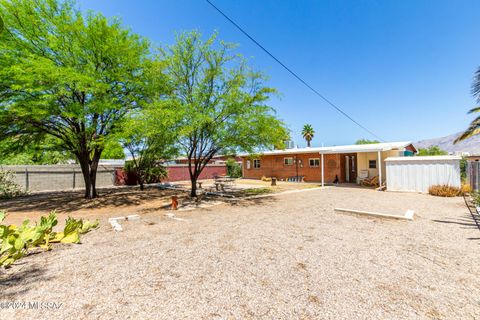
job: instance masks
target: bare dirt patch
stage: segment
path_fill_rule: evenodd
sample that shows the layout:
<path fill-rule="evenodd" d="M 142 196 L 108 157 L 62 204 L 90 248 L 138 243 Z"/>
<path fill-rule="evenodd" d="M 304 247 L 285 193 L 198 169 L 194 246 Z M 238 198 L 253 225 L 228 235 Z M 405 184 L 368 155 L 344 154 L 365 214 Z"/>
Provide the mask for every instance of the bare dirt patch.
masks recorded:
<path fill-rule="evenodd" d="M 56 210 L 60 221 L 69 216 L 80 218 L 107 220 L 109 217 L 133 214 L 144 214 L 164 209 L 170 204 L 172 195 L 176 195 L 180 197 L 181 201 L 188 198 L 188 195 L 181 191 L 169 190 L 162 190 L 158 188 L 148 188 L 142 191 L 135 187 L 119 188 L 100 190 L 100 195 L 97 199 L 91 200 L 83 199 L 83 192 L 61 192 L 30 195 L 0 202 L 0 210 L 4 210 L 8 212 L 6 223 L 12 223 L 17 224 L 26 219 L 36 220 L 53 210 Z"/>

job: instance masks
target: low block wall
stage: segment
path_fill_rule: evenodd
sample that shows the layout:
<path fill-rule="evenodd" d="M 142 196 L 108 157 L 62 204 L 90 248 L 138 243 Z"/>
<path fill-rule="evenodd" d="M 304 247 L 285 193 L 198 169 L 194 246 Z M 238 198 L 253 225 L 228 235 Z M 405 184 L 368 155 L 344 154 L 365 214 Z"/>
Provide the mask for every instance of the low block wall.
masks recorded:
<path fill-rule="evenodd" d="M 16 183 L 27 191 L 59 191 L 77 189 L 84 189 L 85 186 L 81 169 L 79 165 L 19 165 L 17 166 L 0 166 L 0 170 L 8 170 L 14 172 Z M 114 186 L 115 182 L 115 167 L 111 166 L 99 165 L 97 174 L 96 183 L 96 187 L 107 187 Z"/>

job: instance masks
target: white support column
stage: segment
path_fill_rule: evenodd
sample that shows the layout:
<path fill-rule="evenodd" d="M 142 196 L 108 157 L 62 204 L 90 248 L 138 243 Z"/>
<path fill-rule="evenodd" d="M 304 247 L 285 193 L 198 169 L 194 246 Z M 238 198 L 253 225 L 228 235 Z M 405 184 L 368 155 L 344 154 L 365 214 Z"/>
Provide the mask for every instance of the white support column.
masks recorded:
<path fill-rule="evenodd" d="M 324 155 L 325 154 L 321 153 L 321 184 L 323 188 L 324 186 Z"/>
<path fill-rule="evenodd" d="M 381 188 L 382 184 L 382 168 L 381 155 L 381 151 L 378 151 L 378 164 L 379 180 L 379 185 Z"/>

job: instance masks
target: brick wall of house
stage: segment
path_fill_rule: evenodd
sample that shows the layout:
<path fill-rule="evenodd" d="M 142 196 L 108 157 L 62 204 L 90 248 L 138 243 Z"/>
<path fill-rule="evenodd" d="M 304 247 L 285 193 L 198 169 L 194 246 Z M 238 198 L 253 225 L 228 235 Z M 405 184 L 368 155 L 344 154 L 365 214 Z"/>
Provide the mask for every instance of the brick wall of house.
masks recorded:
<path fill-rule="evenodd" d="M 260 169 L 253 168 L 253 160 L 249 160 L 248 158 L 243 158 L 243 177 L 246 178 L 259 179 L 263 176 L 268 177 L 275 177 L 280 180 L 296 176 L 297 174 L 296 164 L 288 165 L 284 165 L 284 158 L 292 157 L 295 161 L 295 158 L 300 160 L 298 167 L 298 176 L 304 176 L 305 181 L 310 182 L 317 182 L 321 181 L 321 162 L 318 167 L 311 167 L 309 163 L 309 159 L 320 159 L 320 155 L 317 153 L 312 153 L 310 154 L 288 155 L 274 155 L 262 156 L 260 159 Z M 344 157 L 339 154 L 326 154 L 324 157 L 324 178 L 326 183 L 332 183 L 335 179 L 337 175 L 341 183 L 344 182 L 345 176 L 343 168 Z M 247 169 L 247 161 L 250 161 L 250 169 Z"/>

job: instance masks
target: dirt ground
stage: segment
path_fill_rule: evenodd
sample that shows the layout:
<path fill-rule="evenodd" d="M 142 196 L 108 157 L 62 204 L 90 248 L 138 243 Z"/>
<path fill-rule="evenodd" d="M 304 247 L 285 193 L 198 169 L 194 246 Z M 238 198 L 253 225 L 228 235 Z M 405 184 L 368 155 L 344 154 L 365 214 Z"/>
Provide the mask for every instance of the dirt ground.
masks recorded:
<path fill-rule="evenodd" d="M 183 220 L 175 220 L 165 216 L 166 210 L 161 208 L 169 196 L 168 192 L 150 191 L 145 199 L 141 194 L 125 192 L 125 200 L 102 198 L 106 216 L 115 208 L 115 213 L 142 212 L 140 221 L 123 222 L 124 232 L 116 233 L 104 222 L 99 229 L 83 236 L 81 245 L 59 246 L 49 252 L 32 255 L 23 259 L 0 276 L 0 319 L 42 318 L 49 319 L 342 319 L 480 319 L 480 231 L 461 198 L 440 198 L 418 194 L 394 193 L 344 187 L 331 187 L 224 204 L 188 211 L 179 211 L 175 214 Z M 63 210 L 76 207 L 74 214 L 88 214 L 94 207 L 83 201 L 59 199 L 30 204 L 10 202 L 7 206 L 12 215 L 23 216 L 57 207 Z M 415 209 L 415 220 L 411 222 L 362 217 L 335 213 L 334 207 L 402 214 L 408 209 Z M 48 308 L 28 309 L 29 302 L 50 303 Z M 26 308 L 1 307 L 4 302 L 27 303 Z M 57 310 L 52 303 L 62 304 Z"/>
<path fill-rule="evenodd" d="M 179 190 L 160 189 L 156 187 L 148 187 L 142 191 L 137 187 L 124 187 L 99 190 L 100 197 L 92 201 L 84 199 L 82 191 L 70 192 L 40 193 L 5 201 L 0 201 L 0 209 L 9 212 L 5 223 L 20 225 L 24 219 L 30 219 L 32 223 L 53 210 L 57 213 L 60 224 L 69 216 L 88 219 L 98 219 L 103 222 L 107 222 L 108 218 L 136 214 L 142 215 L 151 212 L 168 209 L 171 203 L 171 196 L 178 196 L 180 204 L 192 202 L 187 193 Z M 256 189 L 267 189 L 272 193 L 280 193 L 285 191 L 306 189 L 320 187 L 316 183 L 300 183 L 278 182 L 276 187 L 271 187 L 271 183 L 259 180 L 239 179 L 232 186 L 227 188 L 225 193 L 243 197 L 252 196 L 247 192 Z M 204 191 L 215 191 L 214 180 L 202 180 Z M 190 186 L 190 181 L 181 181 L 173 184 L 177 186 L 185 188 Z M 219 197 L 211 197 L 204 200 L 215 200 Z"/>
<path fill-rule="evenodd" d="M 29 219 L 33 222 L 38 220 L 40 216 L 48 214 L 50 211 L 55 210 L 58 216 L 59 223 L 69 216 L 77 218 L 94 219 L 98 219 L 102 222 L 106 223 L 108 218 L 133 214 L 143 214 L 151 211 L 164 210 L 168 207 L 171 202 L 171 195 L 179 195 L 181 200 L 187 198 L 187 194 L 179 191 L 167 190 L 161 190 L 157 188 L 148 188 L 143 191 L 136 187 L 131 188 L 113 189 L 105 189 L 99 191 L 100 197 L 93 200 L 85 200 L 80 192 L 61 192 L 49 194 L 39 194 L 16 198 L 8 201 L 0 201 L 0 210 L 4 210 L 8 213 L 5 223 L 19 224 L 25 219 Z"/>

